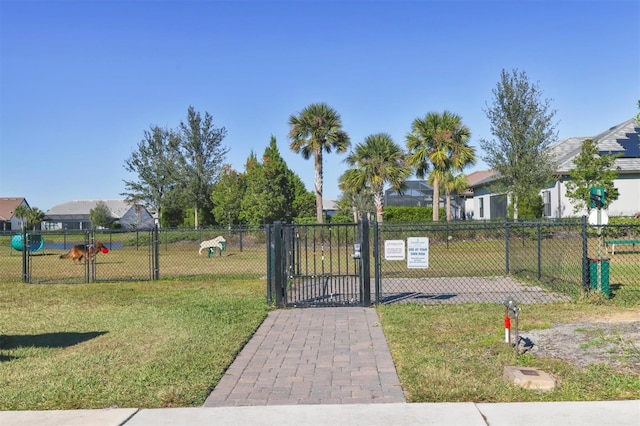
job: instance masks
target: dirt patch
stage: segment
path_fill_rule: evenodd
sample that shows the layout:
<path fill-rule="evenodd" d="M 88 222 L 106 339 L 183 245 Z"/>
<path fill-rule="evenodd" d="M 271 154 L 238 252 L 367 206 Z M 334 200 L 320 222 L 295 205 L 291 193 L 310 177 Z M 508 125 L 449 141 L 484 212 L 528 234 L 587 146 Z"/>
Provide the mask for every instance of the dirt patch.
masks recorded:
<path fill-rule="evenodd" d="M 618 371 L 640 375 L 640 314 L 632 313 L 624 313 L 600 316 L 589 320 L 572 323 L 554 324 L 552 328 L 541 330 L 520 331 L 521 336 L 530 340 L 534 346 L 527 351 L 537 356 L 560 359 L 570 362 L 581 368 L 596 364 L 606 364 Z"/>

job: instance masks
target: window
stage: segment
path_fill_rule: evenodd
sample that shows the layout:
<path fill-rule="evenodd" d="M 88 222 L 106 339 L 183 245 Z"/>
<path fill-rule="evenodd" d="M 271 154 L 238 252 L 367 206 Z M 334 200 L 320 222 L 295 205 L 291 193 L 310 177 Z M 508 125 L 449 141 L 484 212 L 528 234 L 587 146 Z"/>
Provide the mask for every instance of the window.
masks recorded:
<path fill-rule="evenodd" d="M 549 191 L 543 191 L 542 195 L 544 208 L 543 211 L 543 216 L 547 217 L 551 217 L 551 192 Z"/>
<path fill-rule="evenodd" d="M 484 218 L 484 198 L 480 198 L 479 201 L 479 218 Z"/>

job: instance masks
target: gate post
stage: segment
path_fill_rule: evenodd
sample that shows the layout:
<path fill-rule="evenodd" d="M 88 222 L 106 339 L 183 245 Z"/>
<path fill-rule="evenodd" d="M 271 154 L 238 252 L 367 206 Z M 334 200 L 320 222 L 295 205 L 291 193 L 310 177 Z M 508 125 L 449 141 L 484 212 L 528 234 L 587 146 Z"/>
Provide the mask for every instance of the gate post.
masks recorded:
<path fill-rule="evenodd" d="M 152 269 L 153 267 L 152 276 L 152 280 L 160 280 L 159 254 L 160 248 L 159 229 L 159 225 L 156 223 L 152 231 L 152 250 L 153 262 Z"/>
<path fill-rule="evenodd" d="M 371 294 L 370 271 L 370 258 L 369 235 L 369 223 L 367 218 L 364 218 L 360 223 L 361 249 L 361 272 L 360 270 L 361 278 L 361 298 L 363 306 L 367 307 L 371 305 Z"/>
<path fill-rule="evenodd" d="M 374 248 L 373 246 L 374 266 L 374 278 L 375 294 L 374 303 L 378 303 L 380 301 L 381 285 L 381 271 L 380 236 L 380 228 L 379 224 L 376 220 L 373 224 L 373 240 Z"/>
<path fill-rule="evenodd" d="M 273 225 L 273 236 L 272 240 L 274 244 L 273 251 L 273 266 L 275 298 L 275 302 L 277 307 L 281 308 L 285 307 L 286 301 L 285 294 L 287 281 L 284 269 L 284 253 L 283 246 L 284 242 L 282 222 L 276 221 Z"/>

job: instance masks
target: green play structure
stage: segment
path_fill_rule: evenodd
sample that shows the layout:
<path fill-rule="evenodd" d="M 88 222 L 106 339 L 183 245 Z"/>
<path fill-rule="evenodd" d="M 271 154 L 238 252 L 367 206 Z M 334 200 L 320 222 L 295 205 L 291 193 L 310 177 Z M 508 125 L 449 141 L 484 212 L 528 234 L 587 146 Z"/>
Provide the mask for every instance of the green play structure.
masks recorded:
<path fill-rule="evenodd" d="M 39 234 L 27 234 L 27 250 L 30 252 L 35 252 L 40 251 L 44 249 L 44 238 Z M 23 240 L 21 234 L 17 234 L 12 237 L 10 245 L 14 250 L 19 251 L 23 251 Z"/>

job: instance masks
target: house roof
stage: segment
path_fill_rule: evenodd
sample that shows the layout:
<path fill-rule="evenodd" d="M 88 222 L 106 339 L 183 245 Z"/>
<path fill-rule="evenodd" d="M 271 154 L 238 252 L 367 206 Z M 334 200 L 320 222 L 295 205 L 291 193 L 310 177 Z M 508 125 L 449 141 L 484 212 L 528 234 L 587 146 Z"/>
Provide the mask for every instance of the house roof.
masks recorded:
<path fill-rule="evenodd" d="M 599 154 L 619 154 L 620 158 L 616 159 L 615 166 L 619 168 L 618 174 L 640 173 L 640 122 L 633 118 L 608 129 L 595 136 L 587 137 L 571 137 L 560 141 L 550 147 L 550 153 L 557 163 L 557 174 L 566 175 L 574 166 L 574 159 L 579 155 L 583 142 L 587 139 L 591 139 L 597 142 Z M 470 178 L 473 174 L 468 175 L 469 188 L 478 187 L 500 178 L 496 171 L 485 171 L 490 173 L 474 181 Z"/>
<path fill-rule="evenodd" d="M 132 208 L 133 204 L 129 203 L 124 200 L 77 200 L 56 205 L 47 211 L 45 216 L 49 219 L 64 217 L 76 217 L 85 215 L 89 215 L 91 210 L 94 209 L 99 202 L 104 202 L 110 210 L 111 214 L 114 219 L 120 219 Z"/>
<path fill-rule="evenodd" d="M 5 221 L 10 221 L 14 214 L 15 209 L 24 202 L 26 203 L 25 197 L 4 197 L 0 199 L 0 220 Z"/>
<path fill-rule="evenodd" d="M 568 174 L 568 171 L 574 167 L 574 160 L 580 152 L 583 142 L 587 139 L 592 139 L 597 142 L 598 149 L 600 154 L 618 154 L 621 156 L 616 161 L 615 166 L 619 168 L 619 174 L 640 172 L 640 123 L 634 118 L 617 125 L 595 136 L 589 137 L 573 137 L 565 139 L 557 143 L 550 148 L 551 153 L 556 160 L 558 165 L 557 170 L 559 174 Z"/>
<path fill-rule="evenodd" d="M 323 207 L 324 211 L 334 211 L 338 210 L 338 206 L 335 200 L 323 199 Z"/>

